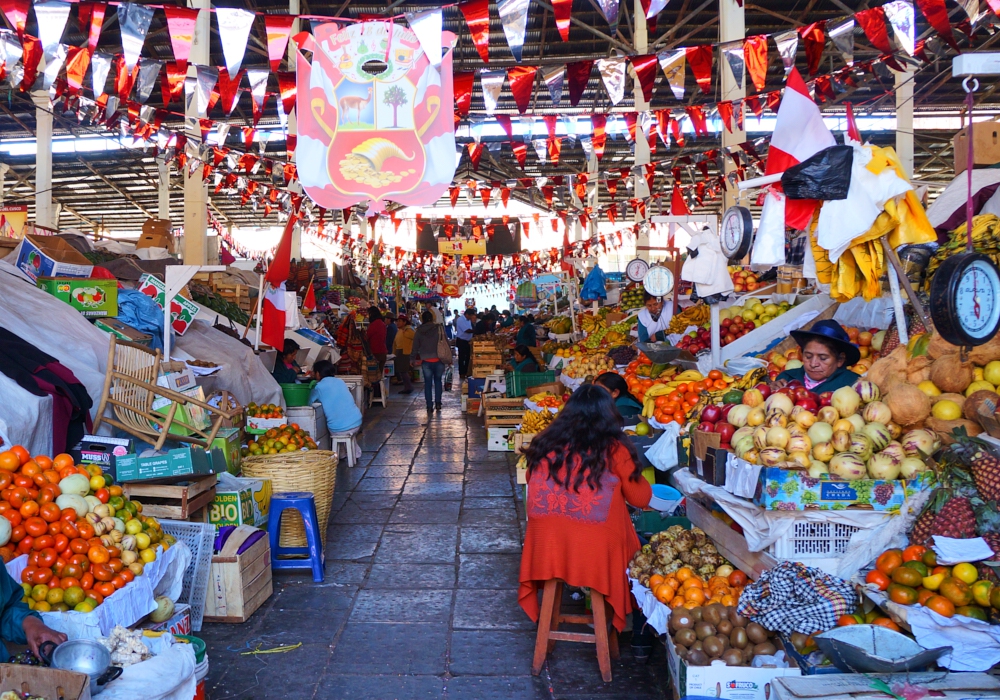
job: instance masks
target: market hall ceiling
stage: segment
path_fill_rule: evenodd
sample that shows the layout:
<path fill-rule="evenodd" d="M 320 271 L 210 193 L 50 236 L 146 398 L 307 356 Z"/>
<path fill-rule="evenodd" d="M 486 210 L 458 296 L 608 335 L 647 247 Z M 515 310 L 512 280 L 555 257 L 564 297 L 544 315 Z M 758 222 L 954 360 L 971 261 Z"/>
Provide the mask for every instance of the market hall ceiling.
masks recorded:
<path fill-rule="evenodd" d="M 114 231 L 138 231 L 144 219 L 157 213 L 159 171 L 151 148 L 53 153 L 53 197 L 60 210 L 60 227 L 90 230 L 102 225 Z M 620 19 L 614 38 L 595 0 L 573 0 L 569 42 L 561 40 L 548 0 L 530 0 L 522 63 L 544 67 L 625 54 L 635 54 L 631 0 L 621 0 Z M 27 203 L 33 212 L 34 154 L 8 154 L 3 145 L 34 134 L 35 109 L 28 95 L 9 90 L 0 105 L 0 160 L 11 167 L 5 178 L 5 204 Z M 649 31 L 646 53 L 719 42 L 718 0 L 670 0 Z M 506 142 L 496 153 L 485 148 L 478 168 L 473 168 L 466 151 L 456 173 L 456 183 L 574 174 L 588 170 L 581 142 L 564 139 L 558 166 L 540 162 L 529 144 L 525 170 L 519 169 Z M 745 0 L 746 36 L 778 33 L 824 20 L 833 20 L 869 7 L 866 1 L 853 8 L 838 0 Z M 495 3 L 490 3 L 489 65 L 483 64 L 459 7 L 444 7 L 444 29 L 459 36 L 454 55 L 455 72 L 506 69 L 517 65 L 509 49 Z M 577 107 L 570 107 L 566 85 L 559 104 L 553 103 L 539 72 L 527 114 L 540 117 L 544 115 L 577 116 L 585 122 L 591 114 L 634 110 L 630 76 L 623 101 L 614 106 L 595 68 Z M 964 96 L 959 80 L 950 78 L 950 55 L 944 47 L 915 73 L 915 102 L 918 113 L 959 112 Z M 858 115 L 894 113 L 893 76 L 885 66 L 879 63 L 872 72 L 854 72 L 855 86 L 842 86 L 824 111 L 843 113 L 843 101 L 852 102 Z M 951 131 L 920 131 L 915 138 L 915 168 L 920 179 L 943 184 L 952 179 Z M 713 105 L 721 98 L 719 72 L 730 69 L 716 50 L 710 95 L 699 91 L 689 67 L 683 100 L 677 100 L 659 69 L 650 108 L 681 111 L 688 105 Z M 355 18 L 396 15 L 441 6 L 439 2 L 352 3 L 302 1 L 301 14 Z M 241 204 L 239 193 L 209 189 L 211 212 L 220 223 L 236 226 L 277 225 L 277 217 Z M 170 63 L 174 55 L 162 10 L 154 14 L 141 56 Z M 63 115 L 57 104 L 54 137 L 114 136 L 114 132 L 79 122 L 74 111 Z M 243 150 L 240 127 L 252 125 L 251 97 L 245 80 L 232 116 L 227 145 Z M 600 170 L 631 166 L 633 145 L 621 134 L 608 139 Z M 256 18 L 242 67 L 266 68 L 269 62 L 262 18 Z M 719 146 L 718 135 L 687 139 L 684 148 L 658 146 L 654 161 L 705 152 Z M 97 50 L 119 54 L 121 43 L 116 12 L 107 12 Z M 977 27 L 975 50 L 998 48 L 994 15 L 987 10 Z M 765 91 L 783 87 L 784 70 L 772 39 Z M 830 75 L 846 65 L 836 47 L 827 39 L 818 75 Z M 74 47 L 87 44 L 74 7 L 61 41 Z M 183 185 L 175 167 L 171 183 L 171 219 L 182 221 Z M 857 64 L 880 57 L 856 25 L 854 59 Z M 657 167 L 654 192 L 669 192 L 674 180 L 669 162 Z M 287 3 L 249 2 L 241 6 L 266 14 L 288 14 Z M 497 113 L 519 116 L 507 83 L 500 94 Z M 225 65 L 216 22 L 212 20 L 211 65 Z M 470 115 L 487 117 L 478 76 L 474 83 Z M 995 85 L 990 82 L 978 96 L 977 109 L 996 109 Z M 270 97 L 258 127 L 279 128 L 274 99 Z M 268 142 L 263 156 L 281 161 L 286 158 L 283 140 Z M 539 190 L 514 190 L 512 197 L 546 207 Z M 892 131 L 863 134 L 882 146 L 895 143 Z M 807 77 L 805 45 L 800 40 L 796 57 L 797 68 Z M 960 7 L 950 0 L 946 4 L 954 25 L 966 16 Z M 935 37 L 918 11 L 916 36 Z M 684 166 L 679 174 L 685 183 L 703 176 L 694 168 Z M 162 124 L 181 131 L 183 118 L 173 113 Z M 160 90 L 155 87 L 147 105 L 163 107 Z M 38 35 L 34 12 L 28 14 L 27 34 Z M 598 191 L 602 207 L 611 200 L 603 182 Z M 278 93 L 276 75 L 270 74 L 268 93 Z M 625 182 L 619 183 L 618 202 L 629 196 Z M 954 31 L 962 49 L 971 45 L 963 33 Z M 484 143 L 507 141 L 506 136 L 486 135 Z M 217 105 L 208 117 L 222 121 L 222 110 Z M 710 178 L 717 174 L 717 160 L 709 160 Z M 459 142 L 469 141 L 468 130 L 459 130 Z M 753 130 L 754 116 L 747 114 L 747 127 Z M 107 89 L 113 90 L 114 69 Z M 504 211 L 493 203 L 497 217 Z"/>

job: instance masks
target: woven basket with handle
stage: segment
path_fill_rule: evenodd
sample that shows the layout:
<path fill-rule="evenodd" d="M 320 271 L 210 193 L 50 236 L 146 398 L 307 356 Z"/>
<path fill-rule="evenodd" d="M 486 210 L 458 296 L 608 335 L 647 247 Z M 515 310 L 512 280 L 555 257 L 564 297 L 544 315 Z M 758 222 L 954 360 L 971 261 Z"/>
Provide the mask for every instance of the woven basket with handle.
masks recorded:
<path fill-rule="evenodd" d="M 324 449 L 271 455 L 248 456 L 243 458 L 242 471 L 245 476 L 271 480 L 272 492 L 311 492 L 314 496 L 322 542 L 326 546 L 326 531 L 332 505 L 332 499 L 335 487 L 338 458 L 336 453 Z M 306 547 L 305 531 L 301 517 L 296 511 L 290 510 L 282 514 L 280 547 Z"/>

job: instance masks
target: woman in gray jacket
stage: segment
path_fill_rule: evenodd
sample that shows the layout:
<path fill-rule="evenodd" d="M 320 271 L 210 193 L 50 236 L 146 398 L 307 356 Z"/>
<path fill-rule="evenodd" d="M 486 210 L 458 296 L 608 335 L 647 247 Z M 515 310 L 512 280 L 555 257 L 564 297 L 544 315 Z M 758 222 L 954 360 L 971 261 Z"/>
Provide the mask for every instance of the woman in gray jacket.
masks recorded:
<path fill-rule="evenodd" d="M 442 380 L 445 369 L 445 362 L 439 358 L 437 350 L 439 335 L 443 330 L 443 326 L 435 322 L 433 314 L 428 310 L 421 315 L 422 324 L 416 329 L 413 341 L 412 357 L 422 360 L 421 370 L 424 382 L 425 399 L 428 412 L 432 411 L 435 407 L 440 411 L 442 407 Z"/>

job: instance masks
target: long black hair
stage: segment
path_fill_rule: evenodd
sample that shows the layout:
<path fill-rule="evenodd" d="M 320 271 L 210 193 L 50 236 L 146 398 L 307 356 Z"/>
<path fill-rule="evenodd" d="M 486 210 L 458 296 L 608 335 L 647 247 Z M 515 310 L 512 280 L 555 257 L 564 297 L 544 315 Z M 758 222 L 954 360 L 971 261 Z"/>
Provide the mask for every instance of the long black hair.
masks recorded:
<path fill-rule="evenodd" d="M 368 308 L 369 323 L 374 322 L 377 320 L 384 320 L 381 311 L 376 306 L 372 306 Z"/>
<path fill-rule="evenodd" d="M 592 490 L 598 490 L 604 473 L 609 470 L 611 453 L 617 444 L 623 445 L 628 451 L 635 466 L 629 478 L 633 482 L 642 478 L 635 449 L 622 433 L 624 422 L 609 392 L 591 384 L 586 384 L 575 391 L 550 426 L 536 436 L 527 448 L 526 455 L 529 476 L 545 461 L 548 467 L 548 475 L 557 485 L 578 492 L 585 481 Z"/>
<path fill-rule="evenodd" d="M 599 384 L 605 387 L 610 391 L 618 390 L 619 394 L 619 398 L 628 398 L 640 405 L 642 404 L 631 393 L 627 383 L 622 376 L 615 372 L 604 372 L 594 379 L 594 384 Z"/>

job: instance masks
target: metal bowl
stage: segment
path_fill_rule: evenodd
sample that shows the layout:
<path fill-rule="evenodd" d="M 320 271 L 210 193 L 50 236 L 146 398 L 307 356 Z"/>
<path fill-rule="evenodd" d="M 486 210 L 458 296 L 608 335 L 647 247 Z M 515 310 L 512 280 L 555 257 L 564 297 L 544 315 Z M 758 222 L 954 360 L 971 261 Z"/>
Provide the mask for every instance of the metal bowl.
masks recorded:
<path fill-rule="evenodd" d="M 101 676 L 107 669 L 111 662 L 110 653 L 106 647 L 95 641 L 84 639 L 79 639 L 65 642 L 59 645 L 52 654 L 52 665 L 60 669 L 69 670 L 87 674 L 95 678 Z"/>

